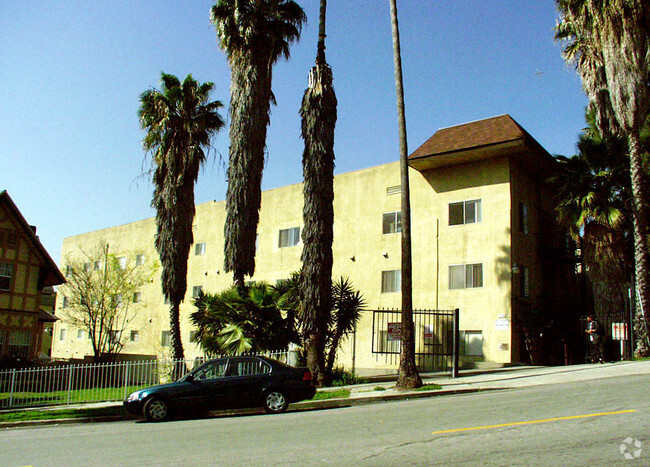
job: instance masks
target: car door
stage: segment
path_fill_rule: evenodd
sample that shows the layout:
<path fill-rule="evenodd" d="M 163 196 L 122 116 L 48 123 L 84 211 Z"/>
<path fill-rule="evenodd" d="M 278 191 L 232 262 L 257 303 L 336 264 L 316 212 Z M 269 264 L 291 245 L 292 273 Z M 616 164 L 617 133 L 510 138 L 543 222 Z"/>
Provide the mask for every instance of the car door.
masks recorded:
<path fill-rule="evenodd" d="M 205 409 L 212 409 L 220 407 L 223 405 L 227 395 L 227 379 L 226 374 L 229 362 L 228 357 L 211 361 L 206 364 L 193 373 L 193 383 L 196 387 L 196 398 L 194 404 L 194 408 Z"/>
<path fill-rule="evenodd" d="M 271 368 L 269 364 L 261 359 L 254 357 L 237 357 L 231 359 L 230 366 L 228 370 L 229 375 L 227 385 L 228 400 L 231 405 L 235 407 L 249 407 L 259 405 L 262 392 L 266 386 L 270 374 Z"/>

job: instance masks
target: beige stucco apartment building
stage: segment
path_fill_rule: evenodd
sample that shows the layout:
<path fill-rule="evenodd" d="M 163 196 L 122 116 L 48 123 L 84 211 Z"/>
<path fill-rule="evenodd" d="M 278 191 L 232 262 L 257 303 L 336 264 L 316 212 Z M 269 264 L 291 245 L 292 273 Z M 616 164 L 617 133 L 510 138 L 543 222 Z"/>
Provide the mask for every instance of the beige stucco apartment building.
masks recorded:
<path fill-rule="evenodd" d="M 413 266 L 413 305 L 418 310 L 459 309 L 462 361 L 501 364 L 524 361 L 521 314 L 538 304 L 544 284 L 544 245 L 558 238 L 545 181 L 555 166 L 551 156 L 508 115 L 439 130 L 410 156 Z M 337 175 L 335 179 L 333 277 L 347 276 L 363 294 L 368 305 L 355 334 L 342 345 L 339 363 L 364 375 L 396 369 L 399 361 L 383 351 L 396 346 L 386 329 L 378 329 L 373 310 L 400 307 L 400 178 L 398 162 Z M 259 224 L 255 274 L 250 280 L 275 283 L 301 268 L 302 184 L 296 184 L 263 192 Z M 223 226 L 225 218 L 225 202 L 207 202 L 197 206 L 194 230 L 195 245 L 189 257 L 188 292 L 181 309 L 182 336 L 187 357 L 203 355 L 201 350 L 194 342 L 189 316 L 193 310 L 192 297 L 199 290 L 217 292 L 231 286 L 232 276 L 223 272 Z M 144 255 L 157 260 L 153 242 L 155 227 L 154 219 L 149 219 L 66 238 L 63 243 L 63 271 L 67 255 L 72 257 L 100 243 L 109 243 L 112 251 L 124 256 Z M 168 306 L 164 304 L 158 277 L 140 293 L 141 309 L 130 327 L 134 332 L 122 352 L 133 355 L 165 355 L 168 343 Z M 66 322 L 62 296 L 58 298 L 56 315 L 63 319 L 56 323 L 53 357 L 81 358 L 91 353 L 89 342 Z"/>

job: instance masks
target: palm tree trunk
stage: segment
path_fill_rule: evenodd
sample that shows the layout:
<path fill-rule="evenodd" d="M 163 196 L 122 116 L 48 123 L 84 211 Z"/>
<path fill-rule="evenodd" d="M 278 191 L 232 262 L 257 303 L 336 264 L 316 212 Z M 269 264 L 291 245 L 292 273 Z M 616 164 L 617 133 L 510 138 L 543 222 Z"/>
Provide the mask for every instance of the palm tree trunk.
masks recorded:
<path fill-rule="evenodd" d="M 170 312 L 170 333 L 172 348 L 172 357 L 174 361 L 184 360 L 184 351 L 181 338 L 180 327 L 180 302 L 173 301 L 171 305 Z"/>
<path fill-rule="evenodd" d="M 635 283 L 642 311 L 640 319 L 636 321 L 642 324 L 636 328 L 637 342 L 637 353 L 648 353 L 650 349 L 648 330 L 648 324 L 650 320 L 650 306 L 648 293 L 650 284 L 649 277 L 648 229 L 646 183 L 642 159 L 642 152 L 639 138 L 637 132 L 629 132 L 628 137 L 628 144 L 630 163 L 630 170 L 633 200 L 633 217 L 635 264 Z"/>
<path fill-rule="evenodd" d="M 255 269 L 255 247 L 261 197 L 261 185 L 265 156 L 266 135 L 269 118 L 271 91 L 271 65 L 267 63 L 255 63 L 255 59 L 249 55 L 239 56 L 239 62 L 232 65 L 231 95 L 230 152 L 227 174 L 228 182 L 226 201 L 227 218 L 225 223 L 224 270 L 234 273 L 234 282 L 238 288 L 244 287 L 244 275 L 252 276 Z"/>
<path fill-rule="evenodd" d="M 332 288 L 331 279 L 333 259 L 332 246 L 333 241 L 334 157 L 334 133 L 337 116 L 337 100 L 332 84 L 332 72 L 325 59 L 325 34 L 326 0 L 321 0 L 319 31 L 316 64 L 310 71 L 308 87 L 304 95 L 301 109 L 302 125 L 302 136 L 305 142 L 305 149 L 303 153 L 304 195 L 303 220 L 304 220 L 303 237 L 302 267 L 300 285 L 301 304 L 306 323 L 306 336 L 307 364 L 319 386 L 329 385 L 331 375 L 327 368 L 325 360 L 325 335 L 331 320 Z"/>
<path fill-rule="evenodd" d="M 410 214 L 410 196 L 408 172 L 408 156 L 406 128 L 404 98 L 399 31 L 396 0 L 390 0 L 390 5 L 393 49 L 394 53 L 395 77 L 400 145 L 401 202 L 402 238 L 402 258 L 401 262 L 402 288 L 401 338 L 402 346 L 398 380 L 396 386 L 400 388 L 414 388 L 422 386 L 422 381 L 418 373 L 415 360 L 415 345 L 412 302 L 412 266 L 411 243 Z"/>

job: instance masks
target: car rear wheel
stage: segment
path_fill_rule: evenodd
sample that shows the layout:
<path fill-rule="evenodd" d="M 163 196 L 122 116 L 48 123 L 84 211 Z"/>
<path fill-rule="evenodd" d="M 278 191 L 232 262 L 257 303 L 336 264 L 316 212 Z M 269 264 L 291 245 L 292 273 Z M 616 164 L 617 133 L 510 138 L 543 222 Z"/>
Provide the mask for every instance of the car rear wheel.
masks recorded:
<path fill-rule="evenodd" d="M 282 413 L 287 409 L 288 405 L 288 401 L 285 395 L 282 391 L 278 390 L 272 390 L 265 393 L 264 400 L 264 406 L 265 410 L 269 413 Z"/>
<path fill-rule="evenodd" d="M 156 397 L 150 399 L 145 403 L 144 408 L 144 414 L 147 420 L 154 422 L 158 422 L 166 420 L 169 416 L 169 408 L 168 404 L 164 401 Z"/>

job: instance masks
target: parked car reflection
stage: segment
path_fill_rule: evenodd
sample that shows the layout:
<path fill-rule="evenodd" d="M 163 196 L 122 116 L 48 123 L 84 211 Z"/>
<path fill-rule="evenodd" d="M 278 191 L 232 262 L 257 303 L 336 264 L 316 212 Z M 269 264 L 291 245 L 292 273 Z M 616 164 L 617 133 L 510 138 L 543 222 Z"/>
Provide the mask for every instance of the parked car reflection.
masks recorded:
<path fill-rule="evenodd" d="M 266 357 L 240 356 L 215 359 L 204 364 L 176 382 L 152 387 L 133 392 L 124 400 L 124 406 L 128 414 L 138 417 L 144 417 L 151 421 L 163 421 L 174 415 L 180 415 L 187 411 L 203 411 L 230 408 L 263 407 L 268 413 L 280 413 L 285 411 L 290 403 L 312 398 L 316 391 L 310 371 L 306 368 L 296 368 Z"/>

